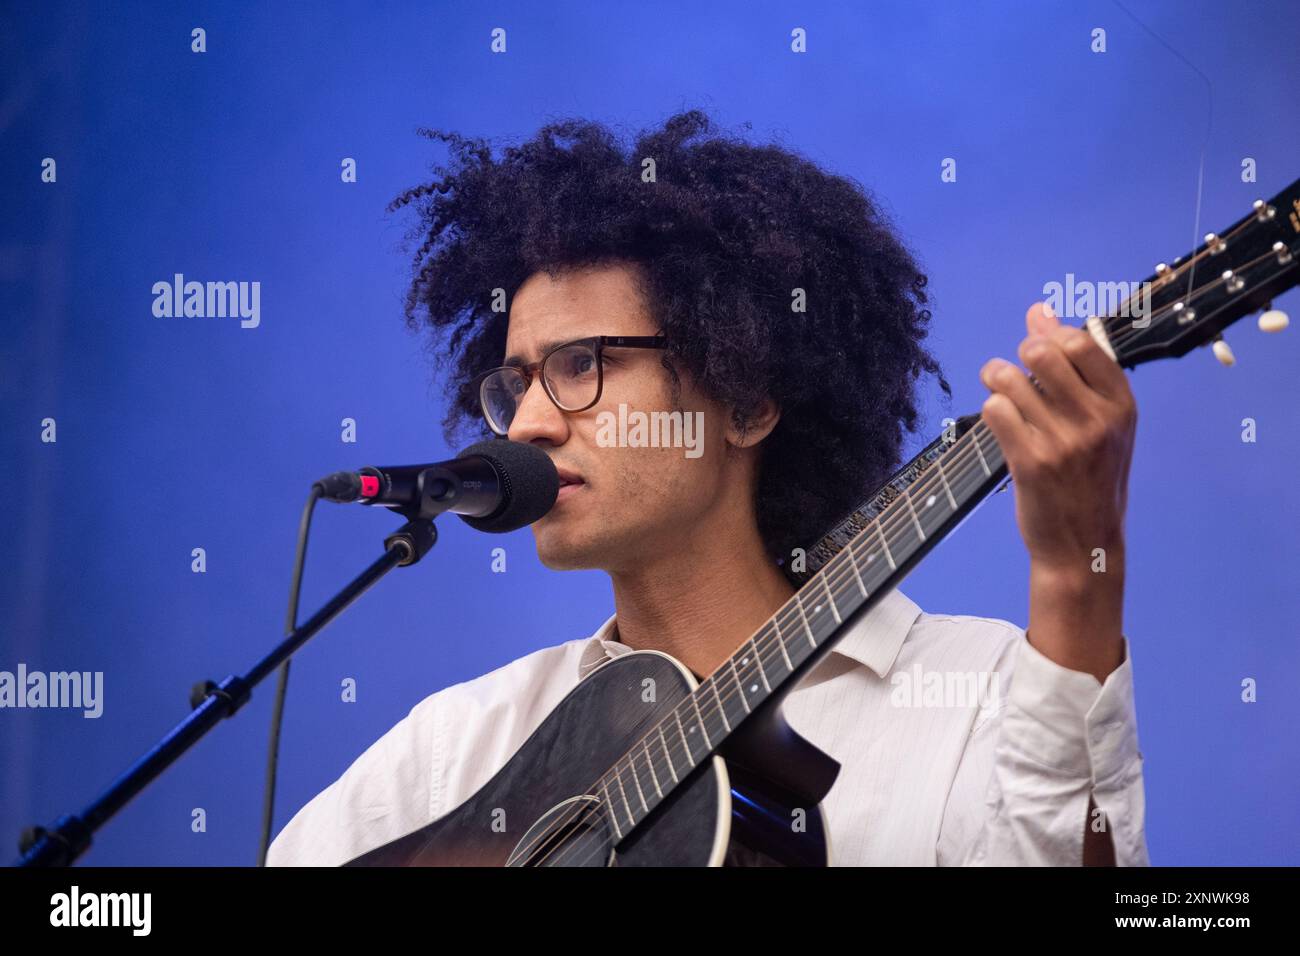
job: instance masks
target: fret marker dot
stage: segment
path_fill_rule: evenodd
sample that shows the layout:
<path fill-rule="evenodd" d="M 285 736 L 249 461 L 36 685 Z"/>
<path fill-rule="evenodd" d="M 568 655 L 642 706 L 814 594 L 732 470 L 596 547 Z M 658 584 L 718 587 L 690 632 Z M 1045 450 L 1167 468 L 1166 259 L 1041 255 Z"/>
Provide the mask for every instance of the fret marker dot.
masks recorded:
<path fill-rule="evenodd" d="M 746 665 L 748 662 L 748 657 L 742 658 L 741 662 L 742 666 Z"/>
<path fill-rule="evenodd" d="M 753 693 L 757 692 L 758 686 L 757 684 L 752 684 L 749 692 Z"/>
<path fill-rule="evenodd" d="M 927 508 L 931 507 L 935 504 L 937 499 L 933 494 L 927 498 L 926 505 Z"/>

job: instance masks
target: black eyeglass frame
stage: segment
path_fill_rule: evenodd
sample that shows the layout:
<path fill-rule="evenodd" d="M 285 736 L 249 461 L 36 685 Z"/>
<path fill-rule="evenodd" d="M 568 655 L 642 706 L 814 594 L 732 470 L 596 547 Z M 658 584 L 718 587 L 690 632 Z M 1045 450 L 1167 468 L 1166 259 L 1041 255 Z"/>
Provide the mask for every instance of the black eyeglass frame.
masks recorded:
<path fill-rule="evenodd" d="M 566 408 L 550 390 L 545 374 L 541 374 L 543 389 L 547 396 L 558 409 L 567 412 L 580 412 L 592 407 L 599 402 L 603 391 L 603 352 L 606 347 L 629 348 L 667 348 L 666 335 L 660 334 L 653 336 L 627 336 L 605 335 L 583 337 L 554 345 L 536 362 L 525 365 L 507 365 L 495 367 L 477 375 L 470 383 L 477 396 L 481 414 L 494 434 L 503 436 L 507 433 L 498 431 L 490 418 L 482 391 L 488 377 L 503 371 L 512 371 L 520 374 L 525 382 L 525 390 L 531 387 L 533 377 L 541 370 L 552 355 L 561 350 L 578 345 L 588 345 L 595 355 L 597 368 L 597 385 L 594 398 L 587 404 L 573 408 Z"/>

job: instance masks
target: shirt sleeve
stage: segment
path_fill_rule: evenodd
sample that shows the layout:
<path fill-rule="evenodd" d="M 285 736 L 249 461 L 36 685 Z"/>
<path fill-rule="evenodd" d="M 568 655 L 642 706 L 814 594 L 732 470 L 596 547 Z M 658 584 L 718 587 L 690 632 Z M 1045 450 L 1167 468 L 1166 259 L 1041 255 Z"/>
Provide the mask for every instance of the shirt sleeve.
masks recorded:
<path fill-rule="evenodd" d="M 430 820 L 440 691 L 424 699 L 394 726 L 365 750 L 339 778 L 300 809 L 272 842 L 267 852 L 267 866 L 338 866 L 421 827 Z"/>
<path fill-rule="evenodd" d="M 939 865 L 1081 866 L 1085 826 L 1104 827 L 1110 832 L 1117 866 L 1150 865 L 1145 839 L 1143 761 L 1138 739 L 1129 642 L 1124 638 L 1124 661 L 1101 683 L 1092 675 L 1060 666 L 1033 647 L 1021 634 L 1009 690 L 992 715 L 974 725 L 952 788 L 937 849 Z M 1100 814 L 1088 815 L 1090 797 Z"/>

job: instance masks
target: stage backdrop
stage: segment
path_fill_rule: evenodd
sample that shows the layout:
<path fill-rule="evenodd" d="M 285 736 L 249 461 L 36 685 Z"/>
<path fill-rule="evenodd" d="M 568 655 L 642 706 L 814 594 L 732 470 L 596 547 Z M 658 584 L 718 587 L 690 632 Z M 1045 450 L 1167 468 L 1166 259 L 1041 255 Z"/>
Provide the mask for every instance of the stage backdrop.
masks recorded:
<path fill-rule="evenodd" d="M 354 4 L 6 4 L 0 19 L 0 418 L 8 489 L 0 523 L 0 670 L 103 672 L 99 717 L 70 709 L 0 709 L 0 837 L 11 850 L 21 827 L 79 809 L 185 714 L 191 684 L 243 670 L 280 638 L 299 511 L 311 480 L 342 467 L 449 457 L 423 343 L 402 326 L 410 219 L 383 207 L 447 154 L 415 132 L 426 125 L 512 143 L 559 117 L 597 118 L 630 134 L 684 108 L 701 107 L 730 132 L 784 143 L 874 191 L 926 266 L 934 296 L 934 345 L 956 390 L 952 404 L 930 401 L 922 441 L 985 398 L 976 370 L 991 355 L 1014 356 L 1026 308 L 1050 282 L 1138 280 L 1300 175 L 1295 89 L 1300 88 L 1300 9 L 1291 1 L 1083 3 Z M 1249 318 L 1228 336 L 1238 364 L 1224 369 L 1206 351 L 1136 372 L 1140 438 L 1131 476 L 1127 616 L 1145 767 L 1149 848 L 1155 864 L 1300 864 L 1300 771 L 1296 572 L 1298 331 L 1264 337 Z M 553 573 L 537 561 L 530 532 L 481 536 L 451 516 L 422 565 L 395 573 L 295 657 L 284 731 L 276 829 L 426 695 L 545 646 L 588 635 L 613 609 L 601 572 Z M 252 864 L 255 860 L 273 681 L 233 720 L 222 725 L 99 834 L 88 864 Z M 928 611 L 1027 620 L 1026 559 L 1008 493 L 994 497 L 902 587 Z M 303 610 L 311 611 L 377 555 L 393 521 L 386 513 L 327 505 L 318 510 L 305 581 Z M 174 278 L 260 283 L 258 320 L 156 317 L 152 288 Z M 507 573 L 492 573 L 492 548 L 506 548 Z M 496 29 L 506 30 L 506 53 L 491 50 Z"/>

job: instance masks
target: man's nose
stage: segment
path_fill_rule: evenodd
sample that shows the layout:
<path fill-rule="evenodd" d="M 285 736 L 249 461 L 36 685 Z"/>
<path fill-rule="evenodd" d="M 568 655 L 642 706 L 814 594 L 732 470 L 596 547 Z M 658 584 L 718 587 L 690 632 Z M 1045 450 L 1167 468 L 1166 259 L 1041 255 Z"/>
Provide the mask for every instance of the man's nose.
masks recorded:
<path fill-rule="evenodd" d="M 507 436 L 510 440 L 529 443 L 539 438 L 545 439 L 554 444 L 562 444 L 567 437 L 567 423 L 563 412 L 554 404 L 546 393 L 540 377 L 535 376 L 517 405 L 515 414 L 508 429 Z"/>

